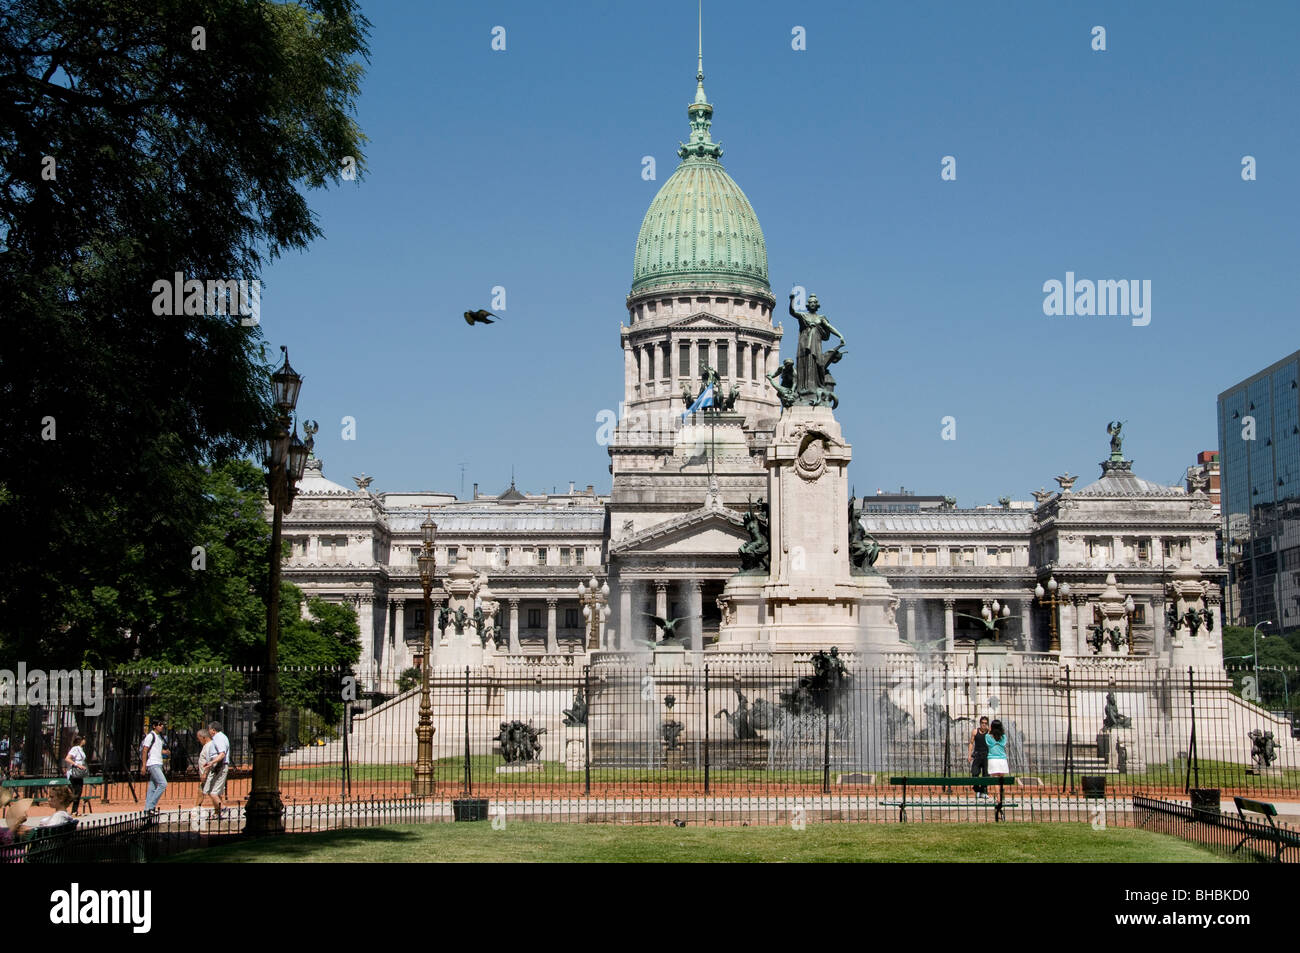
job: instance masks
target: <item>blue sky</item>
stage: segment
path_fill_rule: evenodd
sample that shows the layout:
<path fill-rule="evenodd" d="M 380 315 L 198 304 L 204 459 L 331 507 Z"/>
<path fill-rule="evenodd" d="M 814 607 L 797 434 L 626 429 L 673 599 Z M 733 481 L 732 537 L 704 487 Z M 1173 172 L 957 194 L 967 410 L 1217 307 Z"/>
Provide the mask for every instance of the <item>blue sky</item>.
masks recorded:
<path fill-rule="evenodd" d="M 849 338 L 852 353 L 836 368 L 842 428 L 855 449 L 849 478 L 863 494 L 878 487 L 955 495 L 963 506 L 1020 498 L 1067 470 L 1091 482 L 1108 451 L 1107 420 L 1127 420 L 1125 451 L 1145 478 L 1174 483 L 1199 450 L 1216 447 L 1215 395 L 1300 346 L 1297 185 L 1300 6 L 1289 3 L 844 3 L 711 0 L 704 8 L 705 83 L 726 168 L 748 195 L 764 227 L 772 289 L 781 305 L 793 284 L 806 285 Z M 306 377 L 299 411 L 321 422 L 316 448 L 333 480 L 367 471 L 378 489 L 461 489 L 503 490 L 514 466 L 521 489 L 610 484 L 607 453 L 596 441 L 596 415 L 621 399 L 623 364 L 618 338 L 638 227 L 651 199 L 673 170 L 695 84 L 695 3 L 439 3 L 387 0 L 363 5 L 373 24 L 372 54 L 356 116 L 369 139 L 364 178 L 311 195 L 325 238 L 272 264 L 263 275 L 262 329 Z M 1127 317 L 1045 317 L 1043 282 L 1078 278 L 1151 280 L 1151 324 L 1135 328 Z M 488 305 L 493 285 L 506 287 L 508 308 L 499 324 L 468 328 L 460 313 Z M 957 158 L 957 181 L 940 181 L 942 156 Z M 1241 180 L 1242 156 L 1257 158 L 1258 181 Z M 658 181 L 641 179 L 641 156 L 656 158 Z M 1105 26 L 1107 51 L 1091 50 L 1093 26 Z M 491 50 L 492 27 L 506 27 L 506 51 Z M 957 440 L 940 439 L 944 416 L 957 418 Z M 794 26 L 806 28 L 807 51 L 791 50 Z M 356 440 L 341 439 L 342 417 L 356 418 Z"/>

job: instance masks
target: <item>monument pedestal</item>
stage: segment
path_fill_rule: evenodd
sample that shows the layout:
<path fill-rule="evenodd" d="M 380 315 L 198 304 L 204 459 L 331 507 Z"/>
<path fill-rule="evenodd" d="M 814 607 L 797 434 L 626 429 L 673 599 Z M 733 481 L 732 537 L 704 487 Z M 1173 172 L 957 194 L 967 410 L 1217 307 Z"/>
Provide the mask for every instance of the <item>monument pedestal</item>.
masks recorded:
<path fill-rule="evenodd" d="M 769 474 L 770 567 L 768 573 L 746 572 L 730 578 L 719 601 L 724 610 L 717 649 L 731 652 L 754 646 L 781 653 L 823 649 L 833 645 L 862 652 L 906 651 L 910 648 L 901 642 L 894 616 L 898 603 L 887 580 L 873 571 L 857 575 L 849 566 L 850 502 L 846 471 L 852 453 L 829 406 L 789 407 L 778 423 L 766 457 Z"/>
<path fill-rule="evenodd" d="M 685 667 L 687 650 L 683 645 L 675 643 L 657 645 L 653 652 L 653 668 L 658 669 L 676 669 Z"/>
<path fill-rule="evenodd" d="M 566 771 L 583 771 L 585 766 L 586 729 L 582 726 L 566 726 L 562 729 L 564 766 Z"/>

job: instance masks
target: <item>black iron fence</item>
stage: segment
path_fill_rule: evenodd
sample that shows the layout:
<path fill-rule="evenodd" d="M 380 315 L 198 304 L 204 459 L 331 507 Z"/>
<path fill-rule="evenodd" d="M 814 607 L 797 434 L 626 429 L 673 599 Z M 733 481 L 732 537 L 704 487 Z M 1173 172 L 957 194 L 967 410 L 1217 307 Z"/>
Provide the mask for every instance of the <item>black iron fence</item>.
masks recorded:
<path fill-rule="evenodd" d="M 1300 829 L 1283 822 L 1272 824 L 1250 820 L 1235 814 L 1221 812 L 1217 804 L 1210 808 L 1139 796 L 1133 796 L 1133 827 L 1176 836 L 1209 848 L 1217 853 L 1243 861 L 1300 863 Z"/>
<path fill-rule="evenodd" d="M 787 666 L 720 664 L 685 653 L 668 666 L 616 655 L 586 667 L 504 660 L 500 667 L 434 671 L 429 684 L 433 797 L 444 801 L 490 797 L 495 803 L 603 798 L 613 803 L 652 798 L 820 798 L 876 808 L 892 798 L 891 777 L 914 775 L 954 777 L 970 775 L 972 736 L 982 715 L 1001 723 L 1019 798 L 1074 800 L 1089 795 L 1182 795 L 1195 787 L 1283 800 L 1300 792 L 1300 746 L 1287 711 L 1269 711 L 1243 696 L 1241 678 L 1220 670 L 1171 670 L 1119 665 L 1073 668 L 1037 663 L 990 670 L 910 663 L 864 668 L 824 656 Z M 33 704 L 0 706 L 0 738 L 8 739 L 9 761 L 0 766 L 9 782 L 57 777 L 74 733 L 88 736 L 89 774 L 106 778 L 104 811 L 142 805 L 146 787 L 137 769 L 146 720 L 161 717 L 167 725 L 169 787 L 161 805 L 170 811 L 200 803 L 198 727 L 218 720 L 233 744 L 226 802 L 239 804 L 250 788 L 251 736 L 263 674 L 256 669 L 129 669 L 108 674 L 101 705 Z M 423 789 L 415 773 L 422 684 L 399 691 L 396 675 L 373 680 L 391 692 L 365 694 L 350 670 L 284 668 L 280 674 L 283 704 L 280 788 L 288 804 L 403 798 Z M 945 796 L 976 795 L 975 786 L 938 792 Z"/>

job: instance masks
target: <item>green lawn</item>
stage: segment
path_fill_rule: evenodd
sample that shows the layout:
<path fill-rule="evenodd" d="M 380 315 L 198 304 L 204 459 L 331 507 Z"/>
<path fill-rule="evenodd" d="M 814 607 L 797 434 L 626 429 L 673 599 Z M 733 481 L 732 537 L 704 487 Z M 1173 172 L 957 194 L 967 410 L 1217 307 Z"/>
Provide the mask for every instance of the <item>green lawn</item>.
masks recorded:
<path fill-rule="evenodd" d="M 595 862 L 1077 862 L 1114 863 L 1224 862 L 1219 856 L 1173 837 L 1134 829 L 1110 828 L 1096 832 L 1087 824 L 897 824 L 810 823 L 803 832 L 781 827 L 688 827 L 512 822 L 497 831 L 487 822 L 392 826 L 289 835 L 190 851 L 171 858 L 172 862 Z"/>
<path fill-rule="evenodd" d="M 476 784 L 512 784 L 565 783 L 579 785 L 585 782 L 585 770 L 568 771 L 562 761 L 542 761 L 542 770 L 507 774 L 496 774 L 496 769 L 506 763 L 497 755 L 476 755 L 471 757 L 472 780 Z M 681 766 L 660 768 L 632 767 L 615 768 L 591 767 L 592 783 L 616 782 L 669 783 L 676 781 L 703 782 L 704 768 Z M 726 783 L 754 780 L 772 784 L 820 784 L 823 778 L 822 767 L 768 771 L 760 768 L 724 769 L 714 766 L 709 773 L 712 782 Z M 393 764 L 351 764 L 350 770 L 352 781 L 411 781 L 413 766 Z M 342 769 L 340 764 L 302 767 L 282 767 L 282 778 L 300 781 L 338 781 Z M 434 763 L 435 780 L 442 782 L 460 782 L 464 776 L 464 760 L 460 757 L 436 759 Z M 832 779 L 843 770 L 833 766 L 831 772 Z"/>
<path fill-rule="evenodd" d="M 470 757 L 474 784 L 511 784 L 524 785 L 544 783 L 584 784 L 584 771 L 567 771 L 562 761 L 543 761 L 541 771 L 512 774 L 497 774 L 495 769 L 505 763 L 498 755 L 477 755 Z M 1200 787 L 1239 786 L 1261 791 L 1292 791 L 1300 788 L 1300 769 L 1285 769 L 1280 776 L 1246 777 L 1244 766 L 1227 762 L 1200 760 Z M 703 783 L 704 769 L 682 766 L 659 769 L 640 767 L 590 769 L 592 783 L 651 783 L 670 784 L 675 781 Z M 710 772 L 711 781 L 720 784 L 754 781 L 769 784 L 821 784 L 822 768 L 818 765 L 812 768 L 769 771 L 760 768 L 725 769 L 714 766 Z M 1107 777 L 1108 789 L 1132 790 L 1150 786 L 1182 787 L 1187 762 L 1174 760 L 1168 764 L 1148 764 L 1146 772 Z M 409 782 L 412 777 L 412 766 L 395 764 L 353 764 L 350 768 L 352 781 L 380 781 Z M 341 773 L 341 764 L 300 767 L 285 766 L 282 771 L 285 780 L 337 782 Z M 464 758 L 452 757 L 435 760 L 435 779 L 440 782 L 459 782 L 464 778 Z M 1059 794 L 1063 775 L 1030 771 L 1024 773 L 1041 778 L 1045 788 L 1035 793 Z M 932 771 L 877 771 L 878 780 L 884 784 L 892 773 L 939 773 L 937 768 Z M 849 770 L 832 764 L 831 773 L 832 785 L 835 775 Z M 953 770 L 957 776 L 965 774 L 965 766 L 954 763 Z M 1076 770 L 1076 786 L 1085 770 Z"/>

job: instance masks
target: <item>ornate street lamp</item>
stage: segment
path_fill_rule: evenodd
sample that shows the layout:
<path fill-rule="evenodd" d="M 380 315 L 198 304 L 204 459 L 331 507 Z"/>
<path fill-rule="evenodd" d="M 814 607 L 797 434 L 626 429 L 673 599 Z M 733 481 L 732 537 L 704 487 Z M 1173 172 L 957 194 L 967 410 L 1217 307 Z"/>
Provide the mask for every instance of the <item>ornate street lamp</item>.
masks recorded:
<path fill-rule="evenodd" d="M 594 573 L 585 585 L 580 581 L 577 588 L 580 600 L 583 604 L 583 616 L 589 623 L 588 651 L 599 649 L 600 624 L 609 617 L 608 598 L 610 591 L 607 581 L 599 585 Z"/>
<path fill-rule="evenodd" d="M 412 785 L 412 794 L 416 796 L 430 796 L 434 793 L 432 742 L 434 730 L 431 721 L 430 673 L 432 666 L 432 623 L 431 590 L 435 580 L 436 560 L 434 550 L 437 534 L 437 524 L 427 515 L 421 526 L 423 548 L 417 558 L 419 574 L 423 591 L 425 626 L 422 665 L 422 691 L 417 730 L 417 758 Z"/>
<path fill-rule="evenodd" d="M 1060 641 L 1057 623 L 1057 610 L 1059 606 L 1067 603 L 1070 591 L 1069 583 L 1058 584 L 1052 575 L 1048 581 L 1045 589 L 1041 582 L 1035 586 L 1035 599 L 1038 604 L 1048 609 L 1050 637 L 1049 652 L 1060 652 Z"/>
<path fill-rule="evenodd" d="M 1010 617 L 1010 607 L 1001 605 L 998 600 L 995 599 L 990 606 L 986 604 L 981 610 L 981 617 L 987 625 L 992 620 L 1000 620 Z M 996 622 L 992 625 L 993 633 L 993 637 L 995 641 L 1000 641 L 1000 633 L 996 627 Z"/>
<path fill-rule="evenodd" d="M 266 670 L 260 700 L 256 707 L 259 718 L 249 740 L 254 753 L 252 786 L 245 808 L 245 832 L 254 835 L 282 833 L 284 806 L 278 787 L 279 755 L 282 739 L 279 723 L 278 654 L 283 516 L 289 513 L 313 443 L 314 424 L 307 423 L 309 436 L 305 444 L 297 435 L 293 415 L 303 380 L 290 366 L 286 347 L 281 346 L 285 362 L 272 376 L 273 403 L 277 413 L 273 428 L 263 437 L 262 446 L 269 502 L 273 510 L 272 531 L 269 552 L 270 567 L 267 606 Z"/>

